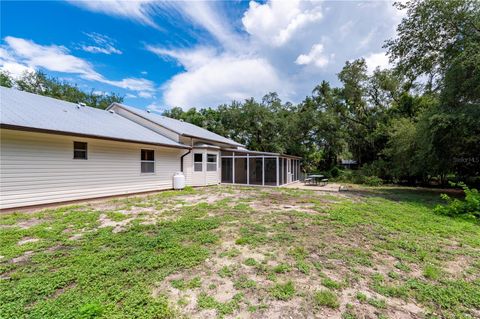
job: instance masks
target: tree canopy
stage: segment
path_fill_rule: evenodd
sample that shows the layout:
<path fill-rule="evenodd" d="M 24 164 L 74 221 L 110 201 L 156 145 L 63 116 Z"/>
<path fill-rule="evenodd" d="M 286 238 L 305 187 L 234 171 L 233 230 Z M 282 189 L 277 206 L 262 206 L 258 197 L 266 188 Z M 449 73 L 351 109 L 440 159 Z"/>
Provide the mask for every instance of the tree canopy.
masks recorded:
<path fill-rule="evenodd" d="M 73 85 L 65 81 L 60 81 L 55 78 L 49 77 L 42 72 L 26 72 L 18 78 L 13 77 L 8 73 L 0 70 L 0 85 L 6 87 L 13 87 L 20 90 L 28 92 L 51 97 L 75 103 L 84 103 L 89 106 L 102 109 L 107 108 L 111 103 L 116 102 L 120 103 L 123 101 L 123 97 L 115 93 L 105 94 L 96 93 L 93 89 L 88 93 L 81 90 L 75 85 Z"/>

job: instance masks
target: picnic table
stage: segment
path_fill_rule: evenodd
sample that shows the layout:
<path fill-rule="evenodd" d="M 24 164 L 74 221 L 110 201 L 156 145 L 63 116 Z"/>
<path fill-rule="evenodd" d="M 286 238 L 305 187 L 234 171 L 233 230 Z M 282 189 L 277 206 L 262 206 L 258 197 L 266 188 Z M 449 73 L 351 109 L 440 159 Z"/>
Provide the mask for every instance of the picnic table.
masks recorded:
<path fill-rule="evenodd" d="M 311 184 L 318 185 L 318 182 L 322 180 L 324 177 L 324 175 L 316 174 L 312 174 L 314 175 L 308 175 L 306 182 L 308 182 L 308 184 Z"/>

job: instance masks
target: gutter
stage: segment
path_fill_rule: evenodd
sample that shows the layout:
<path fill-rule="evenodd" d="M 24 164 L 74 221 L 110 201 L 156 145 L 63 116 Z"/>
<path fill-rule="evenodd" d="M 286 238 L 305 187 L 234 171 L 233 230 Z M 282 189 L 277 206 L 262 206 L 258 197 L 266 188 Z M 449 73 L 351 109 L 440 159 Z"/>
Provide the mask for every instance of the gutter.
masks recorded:
<path fill-rule="evenodd" d="M 190 154 L 192 150 L 190 148 L 187 153 L 183 154 L 180 159 L 181 168 L 181 172 L 185 171 L 183 169 L 184 165 L 183 164 L 183 160 L 186 155 Z"/>

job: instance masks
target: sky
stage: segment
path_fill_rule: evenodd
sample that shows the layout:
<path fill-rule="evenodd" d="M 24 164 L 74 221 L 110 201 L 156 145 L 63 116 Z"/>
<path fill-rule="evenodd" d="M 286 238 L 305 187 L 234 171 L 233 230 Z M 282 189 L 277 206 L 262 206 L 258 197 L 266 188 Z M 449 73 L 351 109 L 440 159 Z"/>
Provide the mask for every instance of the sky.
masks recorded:
<path fill-rule="evenodd" d="M 298 103 L 311 93 L 313 88 L 323 80 L 338 86 L 337 74 L 346 62 L 364 57 L 371 73 L 376 67 L 387 68 L 389 63 L 382 46 L 385 40 L 395 36 L 395 29 L 404 14 L 395 9 L 390 1 L 300 1 L 294 0 L 242 1 L 182 1 L 126 0 L 82 1 L 1 1 L 0 48 L 0 68 L 16 77 L 26 71 L 40 70 L 51 76 L 76 84 L 83 90 L 100 94 L 114 92 L 124 96 L 124 104 L 161 111 L 177 106 L 186 109 L 193 107 L 212 107 L 252 97 L 259 99 L 268 92 L 277 92 L 282 100 Z"/>

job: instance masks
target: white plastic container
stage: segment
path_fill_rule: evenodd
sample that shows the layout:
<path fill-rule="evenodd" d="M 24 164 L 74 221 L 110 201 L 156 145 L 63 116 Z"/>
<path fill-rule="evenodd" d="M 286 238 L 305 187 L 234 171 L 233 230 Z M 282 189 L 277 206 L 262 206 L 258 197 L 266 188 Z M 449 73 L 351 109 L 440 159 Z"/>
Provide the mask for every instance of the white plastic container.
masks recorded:
<path fill-rule="evenodd" d="M 177 190 L 180 190 L 185 188 L 185 177 L 183 173 L 184 172 L 176 172 L 173 177 L 173 188 Z"/>

